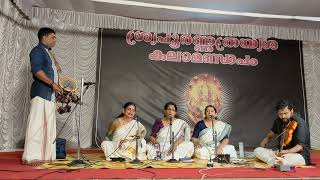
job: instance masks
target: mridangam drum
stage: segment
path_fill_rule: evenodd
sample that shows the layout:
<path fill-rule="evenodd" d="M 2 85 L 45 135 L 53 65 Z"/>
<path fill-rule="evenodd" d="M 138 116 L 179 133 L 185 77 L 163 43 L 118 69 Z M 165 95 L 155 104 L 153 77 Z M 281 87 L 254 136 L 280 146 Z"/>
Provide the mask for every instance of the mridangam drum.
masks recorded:
<path fill-rule="evenodd" d="M 60 94 L 57 94 L 56 99 L 57 103 L 58 101 L 57 107 L 58 107 L 57 111 L 61 114 L 71 112 L 71 105 L 70 107 L 69 103 L 78 103 L 79 97 L 75 94 L 78 89 L 77 85 L 77 81 L 75 79 L 65 76 L 59 75 L 59 84 L 62 88 L 64 92 Z"/>
<path fill-rule="evenodd" d="M 59 84 L 62 88 L 64 91 L 74 93 L 78 90 L 77 83 L 78 82 L 74 79 L 70 77 L 64 76 L 60 74 L 59 77 Z"/>

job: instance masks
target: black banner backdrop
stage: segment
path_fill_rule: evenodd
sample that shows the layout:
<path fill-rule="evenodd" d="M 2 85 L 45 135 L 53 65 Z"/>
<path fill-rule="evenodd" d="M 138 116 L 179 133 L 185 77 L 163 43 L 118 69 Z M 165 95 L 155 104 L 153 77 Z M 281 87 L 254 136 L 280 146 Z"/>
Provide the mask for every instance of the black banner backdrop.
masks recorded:
<path fill-rule="evenodd" d="M 178 115 L 192 126 L 203 117 L 203 111 L 206 105 L 211 104 L 217 108 L 219 113 L 218 119 L 232 125 L 231 144 L 235 145 L 241 141 L 248 147 L 255 147 L 270 129 L 276 116 L 275 105 L 279 99 L 284 98 L 291 100 L 302 117 L 305 118 L 305 108 L 304 83 L 302 66 L 301 42 L 289 40 L 211 36 L 204 36 L 189 34 L 160 34 L 132 30 L 102 29 L 99 34 L 99 55 L 100 59 L 98 75 L 100 79 L 98 105 L 98 135 L 103 138 L 110 123 L 120 113 L 124 104 L 129 101 L 136 103 L 137 107 L 136 113 L 141 121 L 146 127 L 149 135 L 155 118 L 163 116 L 163 107 L 166 102 L 173 101 L 178 105 Z"/>

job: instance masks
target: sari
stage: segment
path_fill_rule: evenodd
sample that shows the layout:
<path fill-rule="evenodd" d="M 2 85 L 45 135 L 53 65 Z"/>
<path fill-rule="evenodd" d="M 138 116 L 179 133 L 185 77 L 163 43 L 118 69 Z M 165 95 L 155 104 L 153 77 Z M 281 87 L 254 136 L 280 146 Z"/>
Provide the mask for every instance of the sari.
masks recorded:
<path fill-rule="evenodd" d="M 203 129 L 196 129 L 197 127 L 196 125 L 195 130 L 195 131 L 199 131 L 199 135 L 198 136 L 194 134 L 193 137 L 195 138 L 199 138 L 200 145 L 203 147 L 199 148 L 195 148 L 195 157 L 202 159 L 210 159 L 210 156 L 215 157 L 215 144 L 213 140 L 213 135 L 212 128 L 207 127 Z M 229 138 L 231 130 L 231 126 L 228 124 L 221 121 L 217 121 L 214 126 L 214 129 L 217 135 L 217 147 L 225 138 Z M 234 146 L 227 144 L 223 149 L 222 154 L 229 154 L 231 159 L 233 159 L 237 158 L 237 153 Z M 204 123 L 205 122 L 201 121 L 199 123 L 203 122 Z"/>
<path fill-rule="evenodd" d="M 138 138 L 138 158 L 141 160 L 146 160 L 146 142 L 144 138 L 146 134 L 146 132 L 145 128 L 141 123 L 136 121 L 137 120 L 133 120 L 128 123 L 124 125 L 117 127 L 113 134 L 112 141 L 106 140 L 102 142 L 101 147 L 105 155 L 106 159 L 106 160 L 110 160 L 110 158 L 116 158 L 120 157 L 131 160 L 135 159 L 136 155 L 136 140 L 135 136 L 136 136 L 138 129 L 141 136 L 139 140 Z M 126 140 L 125 142 L 120 145 L 120 140 Z"/>
<path fill-rule="evenodd" d="M 174 159 L 178 160 L 181 158 L 191 158 L 194 152 L 194 148 L 193 144 L 190 140 L 191 136 L 191 131 L 190 127 L 184 120 L 178 119 L 174 119 L 172 122 L 172 131 L 174 138 L 174 142 L 181 138 L 185 139 L 184 140 L 181 144 L 179 144 L 174 152 Z M 160 144 L 153 145 L 149 143 L 148 145 L 147 143 L 147 157 L 148 159 L 152 159 L 159 158 L 163 160 L 168 160 L 172 158 L 172 153 L 168 153 L 171 147 L 170 140 L 170 125 L 166 125 L 168 126 L 164 126 L 157 132 L 156 137 L 156 141 Z"/>

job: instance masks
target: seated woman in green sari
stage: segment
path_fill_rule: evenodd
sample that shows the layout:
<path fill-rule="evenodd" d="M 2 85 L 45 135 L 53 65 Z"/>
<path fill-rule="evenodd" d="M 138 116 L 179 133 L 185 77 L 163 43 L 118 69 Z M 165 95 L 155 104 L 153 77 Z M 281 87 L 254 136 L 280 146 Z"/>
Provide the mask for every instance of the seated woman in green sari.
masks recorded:
<path fill-rule="evenodd" d="M 110 158 L 116 158 L 120 157 L 131 160 L 135 159 L 136 155 L 136 136 L 138 131 L 138 138 L 139 136 L 138 143 L 139 141 L 138 158 L 141 160 L 146 160 L 146 142 L 144 138 L 146 134 L 146 130 L 144 126 L 134 118 L 136 110 L 136 105 L 131 102 L 127 102 L 123 107 L 122 113 L 114 120 L 109 128 L 108 128 L 106 140 L 102 142 L 101 147 L 105 155 L 107 160 L 110 160 Z"/>

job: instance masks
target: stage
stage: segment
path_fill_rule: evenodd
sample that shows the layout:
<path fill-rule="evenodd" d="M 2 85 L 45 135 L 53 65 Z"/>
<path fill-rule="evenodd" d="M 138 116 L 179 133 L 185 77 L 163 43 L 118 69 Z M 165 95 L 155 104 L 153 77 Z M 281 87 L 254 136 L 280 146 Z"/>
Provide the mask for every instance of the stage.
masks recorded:
<path fill-rule="evenodd" d="M 73 149 L 68 151 L 67 159 L 44 164 L 38 167 L 25 166 L 21 164 L 22 151 L 10 152 L 0 152 L 0 163 L 1 179 L 87 179 L 118 179 L 122 178 L 129 179 L 165 179 L 169 178 L 174 179 L 211 179 L 215 178 L 232 179 L 246 179 L 250 178 L 259 179 L 320 179 L 320 151 L 311 151 L 312 166 L 308 166 L 298 167 L 289 172 L 281 172 L 249 157 L 239 162 L 228 164 L 217 164 L 212 168 L 206 168 L 206 161 L 196 159 L 192 162 L 169 163 L 162 161 L 145 161 L 141 164 L 137 165 L 133 165 L 128 162 L 109 162 L 104 160 L 104 156 L 101 150 L 91 149 L 81 151 L 82 159 L 87 160 L 88 164 L 81 167 L 68 166 L 69 163 L 76 158 L 76 153 Z"/>

